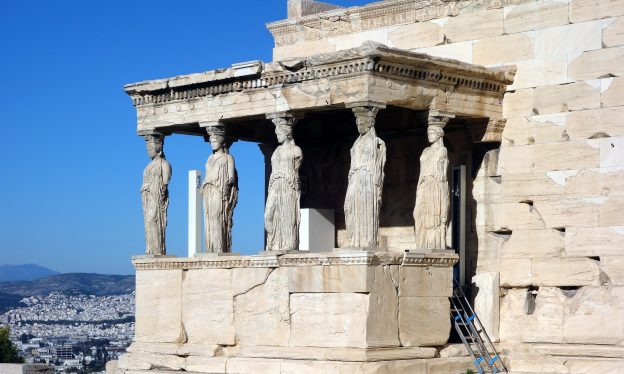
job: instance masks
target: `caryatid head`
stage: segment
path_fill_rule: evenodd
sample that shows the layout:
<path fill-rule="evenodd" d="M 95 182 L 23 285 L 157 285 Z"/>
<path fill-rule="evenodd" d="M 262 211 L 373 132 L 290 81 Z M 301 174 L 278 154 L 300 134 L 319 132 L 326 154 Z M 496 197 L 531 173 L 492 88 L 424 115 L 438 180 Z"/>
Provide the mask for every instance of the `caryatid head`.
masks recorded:
<path fill-rule="evenodd" d="M 449 117 L 442 117 L 430 116 L 428 119 L 428 124 L 427 133 L 428 141 L 432 144 L 436 142 L 444 136 L 444 128 L 449 121 Z"/>
<path fill-rule="evenodd" d="M 371 108 L 361 107 L 357 107 L 352 109 L 356 117 L 356 123 L 359 135 L 364 135 L 368 133 L 371 128 L 375 126 L 375 120 L 379 109 L 375 107 Z"/>
<path fill-rule="evenodd" d="M 213 152 L 217 152 L 220 150 L 225 150 L 225 130 L 223 126 L 212 126 L 207 128 L 207 132 L 209 136 L 209 139 Z"/>
<path fill-rule="evenodd" d="M 278 141 L 281 144 L 288 140 L 292 140 L 293 138 L 292 131 L 292 127 L 288 125 L 277 125 L 275 130 Z"/>
<path fill-rule="evenodd" d="M 281 123 L 279 123 L 283 121 L 278 121 L 275 128 L 275 132 L 279 143 L 282 144 L 288 140 L 288 141 L 293 139 L 293 133 L 292 124 L 286 120 Z"/>
<path fill-rule="evenodd" d="M 275 126 L 275 133 L 279 144 L 283 144 L 286 142 L 291 142 L 294 140 L 293 133 L 293 126 L 297 123 L 299 118 L 291 113 L 281 112 L 273 113 L 267 114 L 266 118 L 272 121 Z"/>
<path fill-rule="evenodd" d="M 145 136 L 146 145 L 148 156 L 153 159 L 163 152 L 164 136 L 157 134 L 150 134 Z"/>
<path fill-rule="evenodd" d="M 427 135 L 429 143 L 433 144 L 434 143 L 439 139 L 443 137 L 444 133 L 443 127 L 436 125 L 434 125 L 430 124 L 427 129 Z"/>

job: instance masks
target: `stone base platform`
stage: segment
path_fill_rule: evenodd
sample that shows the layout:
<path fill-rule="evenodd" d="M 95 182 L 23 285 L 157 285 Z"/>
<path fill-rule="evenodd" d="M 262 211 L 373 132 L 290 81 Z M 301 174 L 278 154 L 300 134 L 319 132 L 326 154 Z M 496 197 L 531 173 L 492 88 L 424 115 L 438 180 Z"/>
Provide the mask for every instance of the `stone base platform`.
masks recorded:
<path fill-rule="evenodd" d="M 187 366 L 185 371 L 173 370 L 165 368 L 141 369 L 133 369 L 121 371 L 117 371 L 112 367 L 116 365 L 109 365 L 107 373 L 114 374 L 118 372 L 126 374 L 179 374 L 183 372 L 187 374 L 223 373 L 242 374 L 339 374 L 465 374 L 468 369 L 474 369 L 474 366 L 469 358 L 442 358 L 363 362 L 352 362 L 305 360 L 267 359 L 232 357 L 221 357 L 208 360 L 196 360 Z"/>
<path fill-rule="evenodd" d="M 495 343 L 496 349 L 501 355 L 508 370 L 508 374 L 595 374 L 599 373 L 610 374 L 622 373 L 624 366 L 624 346 L 604 345 L 540 343 Z M 439 352 L 439 357 L 468 358 L 468 352 L 462 344 L 451 344 Z"/>
<path fill-rule="evenodd" d="M 511 374 L 554 374 L 558 373 L 577 374 L 590 374 L 599 373 L 612 374 L 624 372 L 624 346 L 576 344 L 522 343 L 509 344 L 499 344 L 499 350 L 507 353 L 507 364 Z"/>
<path fill-rule="evenodd" d="M 446 344 L 451 329 L 449 296 L 452 292 L 452 267 L 457 260 L 456 254 L 444 252 L 427 254 L 350 251 L 338 251 L 322 253 L 298 253 L 186 258 L 133 258 L 136 269 L 136 328 L 134 342 L 114 370 L 114 374 L 164 370 L 206 373 L 402 373 L 464 373 L 471 363 L 465 358 L 436 358 L 436 347 Z M 451 364 L 453 371 L 434 371 Z"/>

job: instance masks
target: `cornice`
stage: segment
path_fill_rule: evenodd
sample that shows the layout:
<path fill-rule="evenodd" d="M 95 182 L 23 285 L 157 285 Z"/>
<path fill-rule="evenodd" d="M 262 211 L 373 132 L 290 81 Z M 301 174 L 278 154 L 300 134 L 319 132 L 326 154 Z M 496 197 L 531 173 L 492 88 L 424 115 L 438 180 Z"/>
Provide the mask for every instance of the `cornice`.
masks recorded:
<path fill-rule="evenodd" d="M 137 270 L 163 270 L 186 269 L 218 269 L 256 267 L 279 267 L 277 260 L 277 256 L 226 256 L 206 257 L 182 258 L 151 258 L 148 256 L 137 256 L 132 259 L 133 264 Z"/>
<path fill-rule="evenodd" d="M 134 257 L 132 261 L 137 271 L 148 270 L 180 270 L 205 269 L 254 268 L 267 268 L 313 266 L 358 265 L 370 266 L 383 265 L 393 265 L 431 267 L 451 267 L 458 261 L 458 256 L 451 251 L 447 253 L 432 253 L 426 254 L 410 253 L 377 252 L 355 251 L 345 251 L 337 250 L 333 252 L 315 253 L 264 254 L 255 256 L 238 256 L 228 255 L 224 256 L 184 258 L 139 256 Z"/>
<path fill-rule="evenodd" d="M 362 47 L 320 55 L 296 62 L 292 67 L 285 62 L 276 62 L 268 64 L 254 62 L 252 68 L 246 67 L 246 74 L 238 74 L 235 67 L 208 72 L 159 80 L 141 82 L 125 86 L 126 92 L 131 96 L 135 107 L 151 106 L 174 102 L 183 102 L 195 99 L 229 94 L 235 92 L 250 92 L 255 90 L 279 88 L 322 79 L 345 79 L 365 74 L 419 84 L 440 85 L 452 86 L 456 90 L 476 91 L 489 96 L 501 96 L 514 75 L 510 71 L 496 70 L 468 64 L 453 60 L 390 48 L 374 43 L 365 44 Z"/>

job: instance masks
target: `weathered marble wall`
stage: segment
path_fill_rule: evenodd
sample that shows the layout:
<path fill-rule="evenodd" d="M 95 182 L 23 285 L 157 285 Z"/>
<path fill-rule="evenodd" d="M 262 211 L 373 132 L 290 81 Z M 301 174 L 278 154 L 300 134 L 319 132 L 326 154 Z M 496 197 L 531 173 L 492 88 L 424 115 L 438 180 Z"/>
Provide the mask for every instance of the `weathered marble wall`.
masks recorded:
<path fill-rule="evenodd" d="M 472 241 L 475 246 L 473 265 L 476 274 L 494 274 L 480 278 L 479 290 L 493 290 L 491 283 L 500 278 L 500 338 L 502 343 L 549 343 L 584 344 L 577 351 L 549 349 L 550 354 L 558 357 L 583 355 L 620 358 L 609 364 L 571 360 L 554 360 L 549 370 L 566 368 L 572 372 L 616 372 L 622 368 L 621 350 L 595 352 L 595 345 L 620 345 L 624 343 L 624 212 L 624 2 L 617 0 L 497 0 L 435 2 L 423 8 L 396 1 L 352 9 L 342 17 L 302 19 L 301 23 L 316 22 L 317 28 L 284 29 L 269 25 L 276 38 L 275 60 L 307 54 L 340 50 L 358 45 L 365 40 L 373 40 L 391 46 L 488 66 L 517 65 L 517 74 L 503 101 L 504 116 L 507 120 L 500 149 L 488 153 L 472 184 L 475 215 Z M 488 330 L 496 336 L 498 313 L 498 292 L 483 291 L 477 308 L 491 323 Z M 524 372 L 550 372 L 536 364 L 525 364 L 517 366 Z"/>
<path fill-rule="evenodd" d="M 137 270 L 136 291 L 136 328 L 134 341 L 127 354 L 109 368 L 109 373 L 122 373 L 143 370 L 163 370 L 217 373 L 258 373 L 258 364 L 267 373 L 291 373 L 280 365 L 306 365 L 315 371 L 327 364 L 335 367 L 335 371 L 370 373 L 396 368 L 398 373 L 444 373 L 449 366 L 462 373 L 471 363 L 464 359 L 435 360 L 438 346 L 446 344 L 451 329 L 449 296 L 452 292 L 452 267 L 458 257 L 454 254 L 406 255 L 364 252 L 332 252 L 334 253 L 245 256 L 220 256 L 188 258 L 134 258 Z M 430 364 L 423 359 L 434 359 Z M 278 369 L 271 367 L 277 361 Z M 374 361 L 387 361 L 382 365 Z"/>

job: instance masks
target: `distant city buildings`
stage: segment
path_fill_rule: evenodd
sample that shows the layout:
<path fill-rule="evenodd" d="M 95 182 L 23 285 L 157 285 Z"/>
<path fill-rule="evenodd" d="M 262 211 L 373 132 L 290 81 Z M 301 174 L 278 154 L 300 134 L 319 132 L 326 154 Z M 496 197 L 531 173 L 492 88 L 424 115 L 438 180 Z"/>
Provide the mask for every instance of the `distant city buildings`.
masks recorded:
<path fill-rule="evenodd" d="M 0 315 L 0 325 L 10 325 L 12 340 L 20 351 L 20 355 L 29 363 L 43 363 L 54 365 L 54 373 L 96 373 L 103 372 L 105 363 L 109 360 L 114 359 L 125 352 L 125 348 L 130 344 L 134 334 L 134 294 L 107 296 L 81 295 L 67 295 L 59 293 L 52 293 L 46 297 L 37 296 L 27 297 L 21 300 L 25 306 L 8 311 Z"/>

